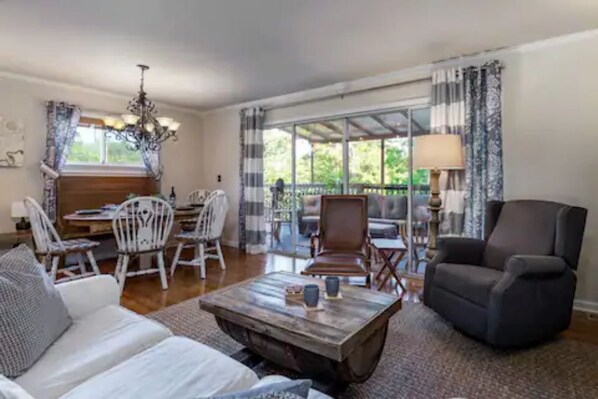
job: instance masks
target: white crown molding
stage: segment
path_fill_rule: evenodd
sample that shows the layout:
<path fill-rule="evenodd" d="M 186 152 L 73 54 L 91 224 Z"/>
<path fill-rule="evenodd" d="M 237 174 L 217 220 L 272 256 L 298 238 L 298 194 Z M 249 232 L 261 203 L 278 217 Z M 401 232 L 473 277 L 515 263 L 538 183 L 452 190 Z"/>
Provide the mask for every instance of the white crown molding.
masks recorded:
<path fill-rule="evenodd" d="M 598 36 L 598 29 L 594 29 L 537 41 L 529 43 L 481 52 L 475 54 L 465 55 L 415 67 L 355 80 L 342 82 L 317 88 L 287 94 L 263 99 L 236 104 L 201 112 L 200 116 L 204 117 L 210 114 L 227 111 L 259 106 L 265 108 L 284 107 L 306 102 L 320 100 L 337 96 L 346 95 L 358 92 L 383 88 L 430 78 L 432 72 L 435 68 L 454 66 L 465 66 L 471 63 L 477 63 L 499 57 L 507 54 L 529 52 L 548 47 L 556 46 L 588 39 Z"/>
<path fill-rule="evenodd" d="M 83 91 L 84 92 L 113 98 L 121 100 L 129 101 L 133 95 L 129 96 L 122 94 L 106 91 L 85 86 L 47 79 L 8 71 L 0 70 L 0 78 L 15 80 L 36 84 L 46 85 L 69 90 Z M 155 102 L 156 106 L 162 108 L 170 109 L 198 116 L 201 116 L 201 112 L 195 109 L 183 107 L 161 102 Z"/>

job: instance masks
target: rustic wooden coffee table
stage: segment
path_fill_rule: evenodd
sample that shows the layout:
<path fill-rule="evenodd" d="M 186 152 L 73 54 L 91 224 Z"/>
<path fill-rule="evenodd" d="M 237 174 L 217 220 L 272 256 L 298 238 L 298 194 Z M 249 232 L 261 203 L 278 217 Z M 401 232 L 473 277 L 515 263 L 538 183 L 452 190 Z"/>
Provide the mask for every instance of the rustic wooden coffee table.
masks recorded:
<path fill-rule="evenodd" d="M 378 364 L 385 342 L 389 318 L 401 309 L 401 298 L 359 287 L 341 285 L 342 300 L 324 300 L 324 281 L 291 273 L 274 272 L 233 285 L 200 297 L 200 308 L 214 314 L 218 324 L 223 331 L 254 353 L 279 365 L 296 371 L 319 382 L 325 382 L 329 392 L 352 382 L 363 382 L 369 378 Z M 284 285 L 314 283 L 320 285 L 320 302 L 323 306 L 324 311 L 307 311 L 303 306 L 301 298 L 290 300 L 285 298 Z"/>

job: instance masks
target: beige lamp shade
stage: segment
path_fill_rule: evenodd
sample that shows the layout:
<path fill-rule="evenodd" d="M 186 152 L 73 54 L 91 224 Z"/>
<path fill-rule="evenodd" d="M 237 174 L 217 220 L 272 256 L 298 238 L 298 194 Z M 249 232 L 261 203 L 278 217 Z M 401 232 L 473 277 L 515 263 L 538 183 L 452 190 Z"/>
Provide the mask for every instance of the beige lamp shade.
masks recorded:
<path fill-rule="evenodd" d="M 431 134 L 416 137 L 414 140 L 413 163 L 413 169 L 428 169 L 447 170 L 464 169 L 463 150 L 460 136 L 448 134 Z"/>
<path fill-rule="evenodd" d="M 24 218 L 28 217 L 28 213 L 23 201 L 13 201 L 11 205 L 11 217 L 16 219 L 19 218 Z"/>

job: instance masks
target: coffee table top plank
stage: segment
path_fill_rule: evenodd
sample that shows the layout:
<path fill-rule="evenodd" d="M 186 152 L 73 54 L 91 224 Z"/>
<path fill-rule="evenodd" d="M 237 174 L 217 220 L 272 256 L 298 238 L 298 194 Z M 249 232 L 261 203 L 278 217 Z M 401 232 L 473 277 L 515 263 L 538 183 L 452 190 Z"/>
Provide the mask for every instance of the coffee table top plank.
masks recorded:
<path fill-rule="evenodd" d="M 304 349 L 341 362 L 362 342 L 383 325 L 401 306 L 401 301 L 398 297 L 361 288 L 341 285 L 343 299 L 339 301 L 328 301 L 324 299 L 324 281 L 290 273 L 276 272 L 248 280 L 219 290 L 199 298 L 201 308 L 231 322 Z M 318 284 L 321 289 L 321 302 L 325 310 L 320 312 L 308 311 L 304 309 L 301 298 L 291 300 L 285 299 L 284 288 L 285 284 L 309 284 Z"/>
<path fill-rule="evenodd" d="M 365 309 L 375 313 L 380 309 L 380 304 L 364 301 L 356 298 L 346 293 L 345 290 L 346 286 L 343 286 L 342 301 L 326 301 L 329 309 L 333 312 L 341 312 L 345 315 L 350 315 L 354 314 L 357 317 L 361 317 Z M 257 291 L 263 289 L 263 292 L 282 298 L 286 298 L 284 290 L 285 283 L 281 281 L 272 279 L 259 279 L 261 280 L 251 282 L 250 286 Z M 299 303 L 303 304 L 303 296 L 301 295 L 286 301 L 296 301 Z M 325 290 L 324 286 L 320 286 L 320 299 L 325 302 L 324 294 Z"/>
<path fill-rule="evenodd" d="M 309 312 L 304 309 L 302 296 L 291 298 L 286 298 L 284 292 L 284 288 L 271 285 L 258 281 L 254 281 L 239 289 L 243 290 L 247 290 L 258 295 L 266 295 L 270 298 L 276 298 L 276 305 L 278 306 L 282 300 L 287 304 L 283 312 L 292 314 L 297 317 L 304 318 L 315 323 L 343 330 L 345 334 L 350 333 L 362 324 L 359 303 L 351 298 L 344 299 L 341 301 L 328 301 L 325 312 Z M 320 291 L 320 301 L 325 301 L 324 293 Z M 351 302 L 356 306 L 350 307 Z M 372 309 L 374 312 L 378 309 Z"/>

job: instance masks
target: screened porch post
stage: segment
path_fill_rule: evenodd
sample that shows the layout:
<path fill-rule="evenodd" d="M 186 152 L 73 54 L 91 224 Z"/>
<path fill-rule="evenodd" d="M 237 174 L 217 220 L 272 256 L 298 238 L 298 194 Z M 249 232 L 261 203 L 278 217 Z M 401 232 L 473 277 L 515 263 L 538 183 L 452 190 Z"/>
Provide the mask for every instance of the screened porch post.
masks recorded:
<path fill-rule="evenodd" d="M 381 148 L 380 146 L 381 152 L 381 184 L 380 186 L 381 190 L 381 194 L 385 194 L 384 190 L 385 174 L 385 140 L 381 138 Z"/>
<path fill-rule="evenodd" d="M 310 181 L 312 185 L 314 182 L 314 147 L 312 142 L 310 140 Z"/>

